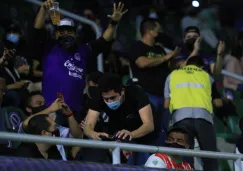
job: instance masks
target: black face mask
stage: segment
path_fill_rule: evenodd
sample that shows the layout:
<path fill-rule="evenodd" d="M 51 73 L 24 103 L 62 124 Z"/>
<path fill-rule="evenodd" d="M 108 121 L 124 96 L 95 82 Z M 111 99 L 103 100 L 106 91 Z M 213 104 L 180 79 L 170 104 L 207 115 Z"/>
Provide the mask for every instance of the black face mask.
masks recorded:
<path fill-rule="evenodd" d="M 194 44 L 196 40 L 196 38 L 189 38 L 191 39 L 187 39 L 185 42 L 185 44 L 188 49 L 188 50 L 192 51 L 194 48 Z"/>
<path fill-rule="evenodd" d="M 186 147 L 182 145 L 175 143 L 167 143 L 166 146 L 172 148 L 178 148 L 185 149 Z"/>
<path fill-rule="evenodd" d="M 64 36 L 60 36 L 58 39 L 59 44 L 63 47 L 63 48 L 68 49 L 73 47 L 75 43 L 75 37 L 70 35 L 66 35 Z"/>
<path fill-rule="evenodd" d="M 99 97 L 100 93 L 99 88 L 95 86 L 90 86 L 88 89 L 88 93 L 87 93 L 90 99 L 94 99 L 98 97 Z"/>
<path fill-rule="evenodd" d="M 48 107 L 45 105 L 41 105 L 43 106 L 35 107 L 31 107 L 32 113 L 33 114 L 39 113 L 40 112 L 46 109 Z"/>
<path fill-rule="evenodd" d="M 162 45 L 165 41 L 166 43 L 166 41 L 168 38 L 168 36 L 164 33 L 160 32 L 159 34 L 158 32 L 158 36 L 155 38 L 155 42 L 162 43 Z"/>
<path fill-rule="evenodd" d="M 56 131 L 51 132 L 52 134 L 52 136 L 56 137 L 60 137 L 60 133 L 59 129 L 54 130 Z"/>

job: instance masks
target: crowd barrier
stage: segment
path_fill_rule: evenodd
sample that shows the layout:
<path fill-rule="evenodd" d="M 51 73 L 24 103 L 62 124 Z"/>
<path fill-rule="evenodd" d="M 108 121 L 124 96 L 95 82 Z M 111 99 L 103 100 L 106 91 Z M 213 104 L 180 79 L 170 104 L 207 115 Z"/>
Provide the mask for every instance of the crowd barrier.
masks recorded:
<path fill-rule="evenodd" d="M 93 163 L 74 161 L 70 161 L 50 160 L 38 159 L 22 158 L 10 157 L 0 156 L 0 170 L 3 171 L 27 171 L 25 170 L 32 171 L 39 171 L 48 170 L 55 171 L 53 170 L 66 171 L 92 171 L 96 170 L 103 171 L 178 171 L 174 169 L 155 169 L 142 167 L 138 167 L 125 165 L 114 165 L 97 163 Z"/>
<path fill-rule="evenodd" d="M 69 146 L 75 146 L 95 148 L 109 149 L 113 150 L 112 154 L 113 164 L 120 164 L 120 150 L 125 150 L 137 152 L 161 153 L 165 153 L 169 155 L 179 155 L 184 156 L 195 157 L 212 158 L 216 159 L 235 160 L 240 169 L 242 170 L 241 165 L 241 160 L 243 159 L 243 155 L 231 153 L 216 152 L 204 151 L 196 151 L 194 150 L 180 149 L 163 147 L 143 145 L 113 142 L 109 142 L 89 140 L 78 139 L 66 138 L 62 138 L 50 137 L 22 134 L 10 133 L 4 132 L 0 132 L 0 139 L 16 141 L 42 143 L 57 144 Z"/>

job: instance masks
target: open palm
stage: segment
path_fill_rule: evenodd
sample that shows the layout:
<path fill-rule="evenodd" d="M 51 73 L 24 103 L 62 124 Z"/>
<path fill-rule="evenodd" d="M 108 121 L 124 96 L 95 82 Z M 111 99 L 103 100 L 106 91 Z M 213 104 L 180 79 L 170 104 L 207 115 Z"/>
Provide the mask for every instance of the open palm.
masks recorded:
<path fill-rule="evenodd" d="M 113 13 L 112 15 L 108 15 L 108 17 L 112 19 L 113 21 L 118 22 L 119 22 L 124 14 L 128 11 L 127 9 L 123 11 L 124 5 L 123 3 L 119 2 L 117 6 L 115 2 L 113 5 Z"/>

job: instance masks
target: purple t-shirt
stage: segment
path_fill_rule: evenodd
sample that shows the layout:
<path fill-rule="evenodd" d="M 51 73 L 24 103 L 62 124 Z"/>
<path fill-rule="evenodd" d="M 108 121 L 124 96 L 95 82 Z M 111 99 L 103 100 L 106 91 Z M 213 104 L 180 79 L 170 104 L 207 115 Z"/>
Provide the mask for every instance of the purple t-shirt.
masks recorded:
<path fill-rule="evenodd" d="M 45 98 L 47 105 L 49 105 L 54 102 L 57 97 L 57 92 L 63 93 L 65 101 L 73 111 L 80 112 L 82 107 L 83 99 L 83 92 L 85 85 L 86 58 L 86 57 L 90 55 L 91 51 L 90 47 L 87 45 L 81 45 L 77 47 L 76 51 L 71 53 L 62 48 L 58 44 L 54 46 L 46 57 L 44 62 L 43 83 L 43 95 Z"/>

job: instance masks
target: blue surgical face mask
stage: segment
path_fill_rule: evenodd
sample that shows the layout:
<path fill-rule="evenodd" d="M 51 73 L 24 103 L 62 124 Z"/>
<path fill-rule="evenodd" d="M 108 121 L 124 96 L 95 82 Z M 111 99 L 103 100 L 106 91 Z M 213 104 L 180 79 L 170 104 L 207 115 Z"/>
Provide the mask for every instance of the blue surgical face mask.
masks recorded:
<path fill-rule="evenodd" d="M 15 44 L 19 41 L 19 36 L 15 34 L 11 33 L 12 34 L 7 35 L 7 40 Z"/>
<path fill-rule="evenodd" d="M 119 99 L 118 101 L 110 102 L 105 102 L 108 107 L 112 110 L 116 110 L 120 107 L 121 103 Z"/>

